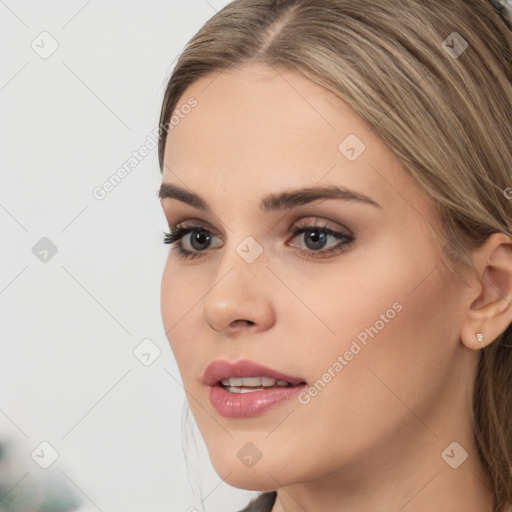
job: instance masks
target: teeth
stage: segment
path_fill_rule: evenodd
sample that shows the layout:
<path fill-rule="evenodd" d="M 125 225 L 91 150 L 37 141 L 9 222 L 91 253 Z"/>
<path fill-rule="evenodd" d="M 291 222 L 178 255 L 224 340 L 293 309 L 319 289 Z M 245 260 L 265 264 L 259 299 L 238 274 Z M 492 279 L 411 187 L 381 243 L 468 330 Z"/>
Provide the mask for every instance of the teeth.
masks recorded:
<path fill-rule="evenodd" d="M 248 393 L 258 391 L 262 390 L 261 389 L 261 387 L 255 388 L 254 389 L 239 387 L 229 387 L 226 389 L 230 392 L 235 393 Z"/>
<path fill-rule="evenodd" d="M 236 380 L 240 380 L 242 384 L 233 384 L 230 378 L 230 382 L 231 386 L 240 386 L 257 387 L 261 386 L 261 377 L 253 377 L 249 378 L 245 378 L 235 379 Z"/>
<path fill-rule="evenodd" d="M 233 387 L 239 388 L 242 387 L 270 387 L 275 385 L 285 387 L 292 385 L 286 381 L 281 380 L 277 380 L 273 378 L 267 377 L 241 377 L 236 378 L 232 377 L 233 378 L 225 378 L 220 381 L 223 386 L 234 388 Z M 243 392 L 252 391 L 250 390 L 244 391 Z"/>

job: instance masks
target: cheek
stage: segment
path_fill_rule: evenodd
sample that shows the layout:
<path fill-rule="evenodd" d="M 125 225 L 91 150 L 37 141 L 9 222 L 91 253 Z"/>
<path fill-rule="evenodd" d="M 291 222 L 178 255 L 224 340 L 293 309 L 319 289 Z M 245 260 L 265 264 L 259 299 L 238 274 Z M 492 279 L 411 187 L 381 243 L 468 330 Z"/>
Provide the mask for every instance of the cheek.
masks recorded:
<path fill-rule="evenodd" d="M 315 315 L 305 313 L 299 306 L 286 311 L 290 316 L 289 328 L 298 341 L 294 346 L 294 359 L 301 360 L 311 388 L 305 401 L 303 421 L 329 439 L 342 427 L 346 439 L 351 438 L 356 447 L 361 429 L 372 430 L 376 440 L 384 431 L 392 429 L 411 414 L 404 404 L 408 404 L 419 415 L 430 408 L 453 367 L 456 348 L 456 326 L 447 324 L 446 318 L 453 318 L 455 301 L 439 300 L 447 294 L 447 285 L 440 273 L 434 258 L 425 251 L 422 259 L 404 246 L 394 251 L 382 251 L 376 259 L 377 250 L 367 262 L 360 254 L 348 273 L 342 265 L 337 272 L 316 275 L 314 280 L 303 276 L 298 288 L 308 300 L 308 306 Z"/>
<path fill-rule="evenodd" d="M 340 272 L 339 278 L 333 277 L 324 285 L 325 294 L 324 305 L 316 304 L 324 319 L 336 334 L 325 338 L 325 343 L 330 338 L 335 341 L 330 343 L 332 355 L 346 354 L 351 361 L 358 362 L 368 368 L 380 369 L 394 383 L 398 377 L 416 382 L 418 378 L 423 378 L 421 369 L 433 365 L 453 351 L 454 346 L 444 342 L 448 325 L 445 318 L 452 318 L 456 300 L 443 300 L 449 293 L 448 284 L 443 279 L 433 254 L 423 247 L 422 258 L 418 257 L 419 245 L 406 245 L 383 251 L 368 251 L 368 258 L 359 257 L 358 262 L 350 267 L 350 272 Z M 367 369 L 365 379 L 370 375 Z M 455 332 L 453 325 L 451 335 Z"/>
<path fill-rule="evenodd" d="M 366 431 L 365 444 L 374 436 L 375 441 L 385 432 L 392 431 L 413 417 L 411 411 L 420 416 L 429 414 L 450 375 L 456 355 L 456 324 L 449 325 L 446 318 L 454 318 L 455 300 L 440 300 L 447 292 L 448 285 L 443 279 L 433 260 L 422 260 L 404 250 L 405 257 L 382 258 L 379 265 L 366 266 L 328 284 L 324 308 L 319 313 L 337 334 L 323 337 L 320 350 L 303 353 L 314 371 L 311 376 L 319 390 L 304 409 L 310 409 L 311 417 L 318 419 L 314 428 L 330 439 L 336 430 L 343 428 L 345 439 L 341 444 L 350 439 L 354 448 L 362 440 L 359 434 L 362 428 Z M 327 410 L 332 421 L 326 422 Z"/>
<path fill-rule="evenodd" d="M 197 347 L 201 338 L 201 334 L 197 329 L 199 322 L 190 321 L 195 317 L 199 318 L 200 299 L 203 294 L 196 279 L 188 270 L 179 269 L 176 263 L 170 257 L 166 263 L 162 276 L 161 289 L 161 315 L 166 335 L 180 370 L 184 369 L 184 365 L 191 360 L 190 355 Z M 184 378 L 188 372 L 184 372 Z"/>

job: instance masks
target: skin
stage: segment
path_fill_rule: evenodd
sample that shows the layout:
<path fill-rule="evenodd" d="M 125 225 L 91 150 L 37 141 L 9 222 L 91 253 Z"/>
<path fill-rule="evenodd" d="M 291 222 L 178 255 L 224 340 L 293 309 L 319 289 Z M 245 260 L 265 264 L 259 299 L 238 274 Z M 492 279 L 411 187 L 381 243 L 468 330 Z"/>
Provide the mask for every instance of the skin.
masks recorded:
<path fill-rule="evenodd" d="M 398 511 L 491 512 L 493 497 L 472 441 L 470 412 L 475 370 L 481 347 L 475 333 L 483 332 L 487 346 L 512 322 L 511 300 L 512 262 L 510 238 L 495 233 L 472 255 L 476 273 L 459 269 L 456 274 L 448 272 L 429 233 L 440 233 L 440 221 L 430 201 L 391 151 L 350 107 L 324 88 L 292 71 L 253 65 L 200 78 L 185 91 L 177 108 L 193 96 L 199 104 L 168 133 L 162 182 L 179 185 L 197 193 L 212 207 L 212 215 L 170 197 L 161 201 L 169 227 L 195 218 L 215 236 L 210 247 L 193 260 L 180 259 L 172 246 L 163 272 L 161 299 L 163 321 L 193 413 L 216 471 L 229 485 L 250 490 L 279 490 L 273 511 Z M 396 302 L 403 307 L 307 405 L 292 399 L 251 418 L 224 418 L 214 410 L 202 379 L 205 366 L 217 359 L 250 359 L 314 384 L 365 329 L 375 324 Z M 336 199 L 320 201 L 286 211 L 264 212 L 258 206 L 261 197 L 287 189 L 322 184 L 344 186 L 371 196 L 381 207 Z M 302 221 L 355 235 L 354 244 L 343 251 L 316 259 L 298 251 L 320 252 L 306 245 L 307 234 L 291 235 L 287 228 Z M 355 134 L 367 147 L 357 159 L 350 162 L 337 147 L 350 134 Z M 240 257 L 235 248 L 249 235 L 262 247 L 263 253 L 251 264 Z M 468 458 L 455 470 L 440 455 L 454 440 L 468 452 Z M 261 459 L 249 469 L 238 459 L 237 452 L 249 441 L 261 452 Z M 340 242 L 329 237 L 324 252 Z M 190 234 L 182 240 L 190 251 Z"/>

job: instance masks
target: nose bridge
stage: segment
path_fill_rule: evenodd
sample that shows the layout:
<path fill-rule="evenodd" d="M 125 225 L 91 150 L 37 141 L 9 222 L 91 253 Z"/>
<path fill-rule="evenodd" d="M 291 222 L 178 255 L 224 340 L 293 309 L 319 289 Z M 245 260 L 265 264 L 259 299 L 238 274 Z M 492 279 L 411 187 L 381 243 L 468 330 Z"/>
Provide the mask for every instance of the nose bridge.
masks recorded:
<path fill-rule="evenodd" d="M 218 331 L 225 329 L 238 320 L 244 320 L 252 324 L 267 325 L 270 320 L 271 312 L 270 295 L 263 288 L 264 275 L 267 271 L 263 247 L 253 236 L 245 236 L 240 242 L 233 237 L 225 243 L 221 250 L 220 260 L 212 287 L 203 299 L 202 309 L 203 319 L 213 328 Z"/>
<path fill-rule="evenodd" d="M 249 213 L 248 209 L 249 205 L 231 205 L 230 209 L 234 211 L 239 211 L 240 215 L 225 229 L 225 238 L 223 246 L 220 250 L 221 254 L 218 272 L 222 276 L 229 268 L 233 268 L 233 272 L 239 272 L 243 275 L 247 274 L 255 276 L 265 270 L 262 264 L 265 259 L 263 241 L 259 242 L 256 238 L 260 238 L 264 235 L 258 231 L 258 227 L 254 222 L 254 217 Z"/>
<path fill-rule="evenodd" d="M 261 282 L 263 275 L 267 271 L 263 245 L 258 242 L 253 236 L 248 235 L 242 238 L 233 236 L 225 244 L 221 250 L 221 254 L 215 282 L 219 282 L 216 288 L 224 288 L 220 283 L 224 282 L 224 286 L 240 288 L 237 293 L 241 292 L 245 298 L 253 294 L 250 293 L 251 286 Z"/>

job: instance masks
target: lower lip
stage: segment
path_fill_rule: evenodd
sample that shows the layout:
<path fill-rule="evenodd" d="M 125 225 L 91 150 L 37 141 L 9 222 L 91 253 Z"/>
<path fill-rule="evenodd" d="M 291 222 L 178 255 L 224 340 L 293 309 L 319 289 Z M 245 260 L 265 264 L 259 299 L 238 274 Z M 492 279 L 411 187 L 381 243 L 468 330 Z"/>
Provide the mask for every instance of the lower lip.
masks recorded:
<path fill-rule="evenodd" d="M 213 386 L 209 386 L 209 396 L 212 404 L 219 414 L 226 417 L 237 418 L 249 417 L 254 416 L 283 401 L 291 399 L 300 393 L 306 385 L 302 384 L 297 386 L 278 388 L 271 388 L 258 391 L 243 393 L 232 393 L 223 388 L 220 384 Z"/>

